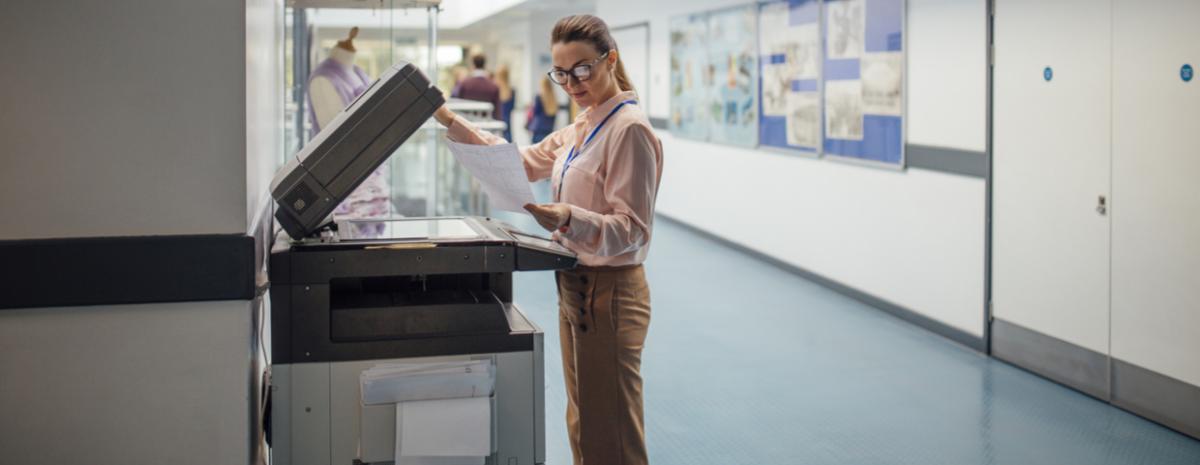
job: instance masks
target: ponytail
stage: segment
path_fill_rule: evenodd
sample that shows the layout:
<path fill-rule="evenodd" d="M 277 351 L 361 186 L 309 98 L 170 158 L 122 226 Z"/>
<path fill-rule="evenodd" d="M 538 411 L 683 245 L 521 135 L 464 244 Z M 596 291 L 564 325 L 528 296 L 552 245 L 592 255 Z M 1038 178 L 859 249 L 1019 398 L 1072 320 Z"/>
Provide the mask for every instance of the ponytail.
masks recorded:
<path fill-rule="evenodd" d="M 618 86 L 621 91 L 636 91 L 631 81 L 626 72 L 622 60 L 618 52 L 618 59 L 615 65 L 615 76 Z"/>

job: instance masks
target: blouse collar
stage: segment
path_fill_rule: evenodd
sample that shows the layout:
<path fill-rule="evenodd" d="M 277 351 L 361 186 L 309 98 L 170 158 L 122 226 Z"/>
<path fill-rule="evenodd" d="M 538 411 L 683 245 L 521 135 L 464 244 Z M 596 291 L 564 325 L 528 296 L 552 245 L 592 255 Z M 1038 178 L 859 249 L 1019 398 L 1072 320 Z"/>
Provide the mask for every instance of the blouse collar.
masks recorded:
<path fill-rule="evenodd" d="M 622 102 L 628 100 L 636 100 L 638 95 L 633 91 L 623 91 L 603 103 L 588 109 L 579 114 L 576 119 L 578 121 L 586 121 L 590 126 L 594 126 L 600 122 L 603 118 L 607 117 L 612 110 L 614 108 Z"/>

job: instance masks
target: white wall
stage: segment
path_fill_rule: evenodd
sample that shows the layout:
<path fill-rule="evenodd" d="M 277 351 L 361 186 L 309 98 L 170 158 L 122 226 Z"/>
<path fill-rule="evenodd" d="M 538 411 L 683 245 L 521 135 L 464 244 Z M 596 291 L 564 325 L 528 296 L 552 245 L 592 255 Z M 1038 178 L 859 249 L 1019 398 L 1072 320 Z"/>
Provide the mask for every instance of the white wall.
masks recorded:
<path fill-rule="evenodd" d="M 245 191 L 247 209 L 246 224 L 251 225 L 256 214 L 271 200 L 267 191 L 276 168 L 284 156 L 285 138 L 284 103 L 287 99 L 287 90 L 284 85 L 284 35 L 283 0 L 246 0 L 245 83 L 245 113 L 246 123 L 245 162 L 246 182 Z"/>
<path fill-rule="evenodd" d="M 737 148 L 674 138 L 666 131 L 659 131 L 665 148 L 664 176 L 658 201 L 659 212 L 917 312 L 975 336 L 983 335 L 985 185 L 984 180 L 917 169 L 889 171 L 758 150 Z M 973 150 L 984 148 L 986 29 L 984 1 L 909 0 L 909 41 L 910 69 L 946 56 L 968 69 L 911 71 L 909 107 L 913 120 L 909 143 Z M 650 23 L 651 92 L 648 106 L 650 115 L 664 118 L 669 108 L 669 19 L 673 16 L 746 3 L 734 0 L 698 0 L 686 2 L 648 2 L 633 0 L 598 0 L 596 13 L 614 27 L 645 21 Z"/>
<path fill-rule="evenodd" d="M 0 37 L 8 50 L 0 83 L 0 139 L 0 209 L 8 219 L 0 229 L 0 239 L 220 233 L 244 233 L 259 199 L 252 191 L 264 188 L 271 171 L 267 159 L 282 143 L 278 114 L 282 95 L 275 54 L 281 52 L 281 1 L 220 2 L 116 0 L 109 2 L 0 1 Z"/>
<path fill-rule="evenodd" d="M 983 152 L 986 148 L 986 91 L 987 52 L 985 19 L 987 6 L 983 0 L 908 0 L 907 41 L 908 52 L 907 143 L 963 149 Z"/>

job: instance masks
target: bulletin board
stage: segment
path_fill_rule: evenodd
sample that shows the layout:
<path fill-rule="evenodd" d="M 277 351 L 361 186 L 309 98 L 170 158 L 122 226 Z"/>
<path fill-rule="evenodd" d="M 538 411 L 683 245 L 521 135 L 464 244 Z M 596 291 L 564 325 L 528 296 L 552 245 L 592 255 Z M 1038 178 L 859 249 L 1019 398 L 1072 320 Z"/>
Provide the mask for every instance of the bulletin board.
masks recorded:
<path fill-rule="evenodd" d="M 758 126 L 758 100 L 757 5 L 752 4 L 733 8 L 674 18 L 670 21 L 671 51 L 671 110 L 669 124 L 672 131 L 684 137 L 711 142 L 750 147 L 756 146 Z"/>
<path fill-rule="evenodd" d="M 823 95 L 824 99 L 823 150 L 825 155 L 897 166 L 904 165 L 904 39 L 903 37 L 905 0 L 829 0 L 824 2 L 824 28 Z"/>
<path fill-rule="evenodd" d="M 764 3 L 675 17 L 670 20 L 671 55 L 670 130 L 680 137 L 732 145 L 768 147 L 893 167 L 904 167 L 905 58 L 904 51 L 905 0 L 772 0 Z"/>
<path fill-rule="evenodd" d="M 814 154 L 819 153 L 822 131 L 822 114 L 820 84 L 820 66 L 822 62 L 821 37 L 821 3 L 817 0 L 782 0 L 762 4 L 759 11 L 760 114 L 759 125 L 759 144 L 763 146 L 793 149 Z"/>
<path fill-rule="evenodd" d="M 712 75 L 708 70 L 708 56 L 706 44 L 708 35 L 707 15 L 699 14 L 672 18 L 669 25 L 671 46 L 670 61 L 671 68 L 669 129 L 678 136 L 699 140 L 707 141 L 710 111 L 708 111 L 709 93 L 712 81 Z"/>

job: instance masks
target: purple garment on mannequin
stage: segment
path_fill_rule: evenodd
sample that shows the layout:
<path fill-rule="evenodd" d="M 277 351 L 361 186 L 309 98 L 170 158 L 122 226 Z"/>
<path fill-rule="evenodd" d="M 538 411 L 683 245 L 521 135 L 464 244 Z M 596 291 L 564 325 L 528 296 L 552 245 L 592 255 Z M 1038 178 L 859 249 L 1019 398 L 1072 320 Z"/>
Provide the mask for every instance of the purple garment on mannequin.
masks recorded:
<path fill-rule="evenodd" d="M 377 169 L 349 196 L 334 211 L 334 215 L 355 218 L 367 218 L 388 216 L 390 212 L 390 188 L 384 166 Z M 326 58 L 310 74 L 309 82 L 318 77 L 323 77 L 330 81 L 341 99 L 343 108 L 348 105 L 371 85 L 372 81 L 362 69 L 355 65 L 348 67 L 331 58 Z M 311 125 L 310 139 L 320 131 L 321 127 L 313 108 L 311 95 L 308 95 L 308 114 Z M 382 226 L 371 223 L 370 227 Z"/>
<path fill-rule="evenodd" d="M 327 58 L 316 67 L 310 75 L 309 81 L 310 87 L 313 79 L 320 77 L 328 79 L 332 84 L 341 99 L 343 108 L 364 92 L 370 85 L 372 81 L 362 69 L 356 65 L 348 67 L 331 58 Z M 321 128 L 320 123 L 317 119 L 310 94 L 308 98 L 308 113 L 312 129 L 310 140 Z"/>

